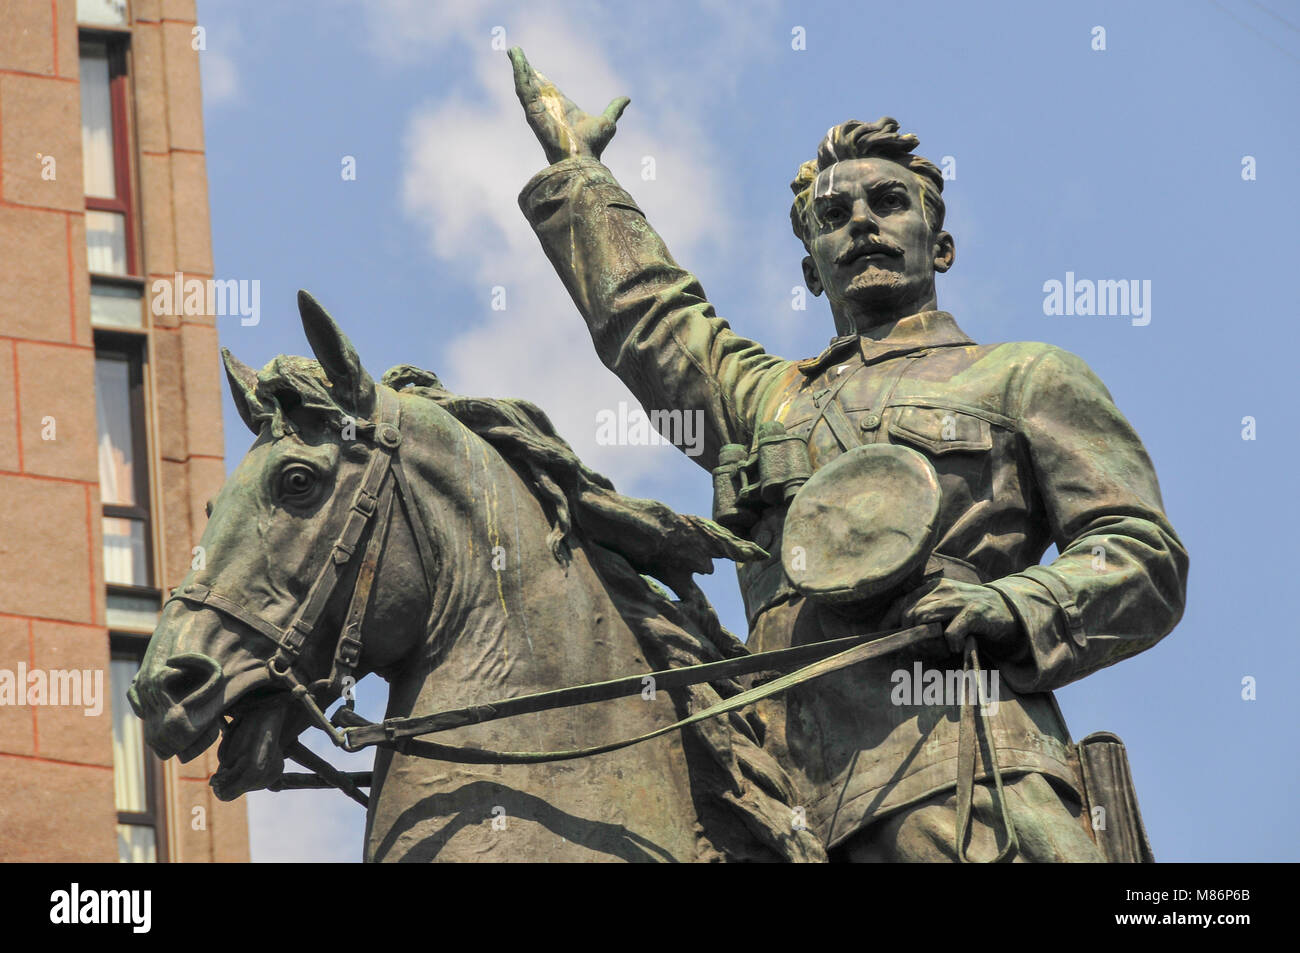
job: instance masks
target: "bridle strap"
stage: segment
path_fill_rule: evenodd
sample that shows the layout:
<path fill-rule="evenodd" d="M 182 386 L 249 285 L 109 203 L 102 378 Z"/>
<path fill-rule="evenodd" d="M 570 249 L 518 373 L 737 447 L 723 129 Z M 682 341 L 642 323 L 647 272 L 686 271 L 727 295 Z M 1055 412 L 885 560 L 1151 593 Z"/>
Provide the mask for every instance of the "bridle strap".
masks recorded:
<path fill-rule="evenodd" d="M 282 628 L 233 599 L 199 583 L 189 583 L 173 593 L 167 601 L 177 600 L 213 609 L 244 624 L 272 641 L 278 649 L 268 663 L 269 670 L 281 680 L 297 685 L 298 679 L 288 677 L 309 637 L 314 633 L 340 582 L 356 556 L 359 542 L 380 509 L 383 514 L 367 548 L 367 563 L 376 566 L 387 529 L 394 487 L 405 483 L 404 475 L 389 483 L 389 473 L 400 473 L 395 459 L 400 442 L 400 405 L 389 389 L 380 386 L 375 390 L 379 408 L 374 428 L 374 440 L 364 472 L 343 525 L 324 562 L 287 626 Z M 335 652 L 355 671 L 360 655 L 360 622 L 364 618 L 373 585 L 374 568 L 366 572 L 364 564 L 357 583 L 365 585 L 360 600 L 354 591 L 347 621 L 357 623 L 350 637 L 346 624 Z M 426 541 L 421 540 L 420 554 L 422 561 L 433 558 Z M 420 530 L 413 526 L 413 533 L 419 541 Z"/>
<path fill-rule="evenodd" d="M 355 581 L 352 595 L 336 647 L 330 673 L 325 683 L 333 693 L 343 691 L 343 678 L 354 675 L 359 664 L 363 643 L 362 624 L 367 613 L 377 572 L 378 563 L 386 542 L 390 518 L 392 514 L 395 481 L 388 481 L 381 492 L 377 511 L 378 519 L 373 528 Z"/>
<path fill-rule="evenodd" d="M 272 641 L 286 654 L 297 654 L 302 644 L 300 634 L 279 628 L 258 615 L 246 609 L 242 605 L 199 583 L 190 583 L 174 592 L 167 601 L 183 601 L 199 607 L 207 607 L 237 620 L 252 628 Z"/>
<path fill-rule="evenodd" d="M 290 661 L 295 661 L 305 641 L 316 629 L 340 581 L 356 554 L 361 538 L 377 511 L 380 495 L 392 465 L 395 452 L 401 441 L 395 418 L 400 413 L 395 402 L 383 388 L 376 388 L 380 406 L 379 420 L 375 427 L 375 443 L 370 452 L 370 457 L 342 529 L 331 550 L 329 557 L 322 566 L 289 626 L 290 630 L 300 635 Z"/>

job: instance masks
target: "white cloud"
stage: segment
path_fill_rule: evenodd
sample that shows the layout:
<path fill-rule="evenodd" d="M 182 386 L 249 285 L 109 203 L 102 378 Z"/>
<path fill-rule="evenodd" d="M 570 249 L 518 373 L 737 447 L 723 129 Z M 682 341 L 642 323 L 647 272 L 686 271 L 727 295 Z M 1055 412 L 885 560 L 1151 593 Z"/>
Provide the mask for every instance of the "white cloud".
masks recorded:
<path fill-rule="evenodd" d="M 418 62 L 421 54 L 465 37 L 490 8 L 500 5 L 489 0 L 457 0 L 453 3 L 430 4 L 427 0 L 344 0 L 344 5 L 357 6 L 364 23 L 368 48 L 379 60 L 400 65 L 408 65 Z"/>
<path fill-rule="evenodd" d="M 389 0 L 367 8 L 372 47 L 395 61 L 409 61 L 450 47 L 471 57 L 458 91 L 421 106 L 409 119 L 405 144 L 404 207 L 424 227 L 430 252 L 439 260 L 463 266 L 486 303 L 494 286 L 505 287 L 508 305 L 462 333 L 444 345 L 447 385 L 463 392 L 527 398 L 541 405 L 586 462 L 624 484 L 661 465 L 674 450 L 599 447 L 595 442 L 596 413 L 633 399 L 620 382 L 600 366 L 580 316 L 562 288 L 517 205 L 518 190 L 546 164 L 516 99 L 509 62 L 503 51 L 492 49 L 493 4 L 471 4 L 449 19 L 407 0 Z M 714 56 L 698 75 L 660 74 L 652 63 L 614 62 L 608 37 L 591 28 L 595 9 L 577 3 L 548 7 L 544 14 L 510 12 L 506 42 L 527 49 L 535 64 L 586 110 L 597 112 L 616 96 L 652 86 L 657 93 L 640 106 L 635 96 L 604 159 L 626 185 L 681 261 L 696 262 L 732 245 L 736 224 L 727 207 L 736 203 L 715 161 L 701 84 L 710 77 L 735 76 L 746 52 L 745 42 L 715 44 L 731 56 Z M 654 157 L 656 179 L 642 181 L 643 156 Z M 755 28 L 755 18 L 729 18 L 746 35 Z"/>

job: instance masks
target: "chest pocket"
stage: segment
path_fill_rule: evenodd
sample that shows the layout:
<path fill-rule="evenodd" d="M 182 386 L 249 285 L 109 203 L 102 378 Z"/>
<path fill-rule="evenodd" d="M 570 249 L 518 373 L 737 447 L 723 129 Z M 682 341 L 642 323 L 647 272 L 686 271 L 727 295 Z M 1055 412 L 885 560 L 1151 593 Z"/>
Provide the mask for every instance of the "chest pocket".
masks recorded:
<path fill-rule="evenodd" d="M 936 456 L 958 452 L 986 452 L 992 449 L 993 443 L 990 423 L 980 417 L 946 408 L 913 406 L 896 406 L 891 409 L 891 418 L 888 429 L 891 436 L 921 448 Z"/>

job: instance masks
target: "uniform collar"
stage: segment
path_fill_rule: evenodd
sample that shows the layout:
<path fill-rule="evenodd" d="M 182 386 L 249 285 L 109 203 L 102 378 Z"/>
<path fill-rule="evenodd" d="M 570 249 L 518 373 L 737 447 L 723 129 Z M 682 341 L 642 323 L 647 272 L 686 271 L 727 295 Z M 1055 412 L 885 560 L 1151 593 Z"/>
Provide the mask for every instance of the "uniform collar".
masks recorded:
<path fill-rule="evenodd" d="M 958 326 L 950 313 L 936 310 L 922 312 L 900 319 L 885 338 L 877 339 L 862 335 L 851 335 L 834 338 L 826 350 L 816 357 L 797 362 L 798 369 L 810 378 L 818 375 L 829 365 L 844 359 L 854 350 L 859 351 L 865 364 L 872 364 L 888 358 L 915 351 L 936 347 L 966 346 L 975 344 Z"/>

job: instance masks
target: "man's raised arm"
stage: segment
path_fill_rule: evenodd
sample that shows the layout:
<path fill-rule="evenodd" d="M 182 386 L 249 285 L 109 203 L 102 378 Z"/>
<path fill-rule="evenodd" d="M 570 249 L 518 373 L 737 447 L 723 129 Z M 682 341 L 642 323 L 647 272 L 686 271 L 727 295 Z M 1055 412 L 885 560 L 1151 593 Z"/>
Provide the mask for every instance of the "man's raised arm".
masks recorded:
<path fill-rule="evenodd" d="M 719 448 L 725 443 L 748 443 L 765 393 L 793 371 L 791 363 L 765 353 L 759 344 L 733 333 L 726 321 L 716 316 L 695 276 L 678 266 L 637 205 L 598 159 L 629 100 L 616 98 L 599 117 L 584 113 L 531 66 L 518 48 L 510 50 L 517 92 L 530 124 L 552 164 L 527 183 L 518 200 L 552 264 L 587 323 L 601 361 L 622 379 L 647 411 L 703 412 L 704 448 L 694 459 L 708 470 L 716 466 Z"/>

